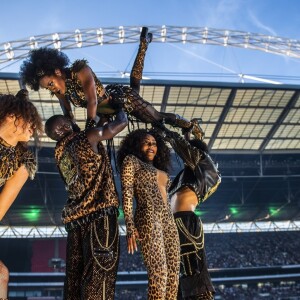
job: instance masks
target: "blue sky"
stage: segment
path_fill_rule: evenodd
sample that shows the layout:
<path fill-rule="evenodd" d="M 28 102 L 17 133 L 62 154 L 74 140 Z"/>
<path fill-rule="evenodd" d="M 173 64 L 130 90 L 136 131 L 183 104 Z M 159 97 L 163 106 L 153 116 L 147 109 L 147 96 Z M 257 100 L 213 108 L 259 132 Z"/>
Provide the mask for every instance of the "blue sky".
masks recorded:
<path fill-rule="evenodd" d="M 299 16 L 300 6 L 300 1 L 296 0 L 162 0 L 143 1 L 139 0 L 118 1 L 110 0 L 105 1 L 97 0 L 54 0 L 50 1 L 30 0 L 1 0 L 0 48 L 6 42 L 27 38 L 31 36 L 59 32 L 73 31 L 81 29 L 117 26 L 133 26 L 154 25 L 191 26 L 235 30 L 300 40 L 300 20 Z M 198 44 L 190 44 L 152 43 L 147 54 L 144 72 L 156 72 L 158 78 L 167 79 L 159 75 L 162 71 L 181 75 L 176 78 L 190 80 L 182 73 L 205 73 L 214 74 L 213 78 L 202 76 L 194 76 L 196 80 L 210 80 L 217 81 L 222 80 L 222 74 L 232 74 L 230 81 L 238 81 L 238 74 L 255 75 L 262 78 L 267 78 L 271 75 L 276 75 L 276 81 L 297 84 L 300 77 L 299 73 L 300 59 L 295 59 L 254 50 Z M 137 50 L 138 44 L 122 44 L 118 45 L 108 45 L 64 51 L 72 60 L 85 57 L 96 72 L 129 72 L 133 61 L 133 57 Z M 19 62 L 0 70 L 4 72 L 19 72 Z M 291 75 L 297 78 L 291 80 Z M 254 82 L 250 80 L 245 82 Z"/>

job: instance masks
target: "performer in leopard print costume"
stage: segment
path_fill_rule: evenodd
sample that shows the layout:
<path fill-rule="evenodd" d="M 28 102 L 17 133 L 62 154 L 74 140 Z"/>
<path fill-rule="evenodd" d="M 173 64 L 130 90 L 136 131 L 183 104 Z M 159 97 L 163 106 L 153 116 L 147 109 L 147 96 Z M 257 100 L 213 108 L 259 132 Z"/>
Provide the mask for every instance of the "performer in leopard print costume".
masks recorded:
<path fill-rule="evenodd" d="M 121 173 L 123 208 L 127 232 L 128 252 L 133 254 L 137 249 L 137 241 L 139 242 L 148 274 L 148 299 L 172 300 L 176 299 L 178 285 L 179 271 L 179 243 L 178 234 L 172 213 L 170 207 L 167 191 L 170 184 L 170 180 L 167 172 L 170 159 L 170 151 L 162 139 L 154 132 L 148 131 L 144 129 L 139 129 L 128 134 L 126 138 L 121 142 L 120 148 L 118 154 L 118 164 L 121 169 Z M 136 198 L 136 208 L 133 218 L 133 198 Z"/>
<path fill-rule="evenodd" d="M 15 199 L 28 178 L 33 179 L 36 172 L 36 163 L 35 158 L 32 152 L 25 147 L 30 138 L 38 132 L 42 132 L 42 121 L 35 107 L 27 98 L 28 94 L 26 90 L 20 90 L 16 96 L 10 95 L 0 95 L 0 187 L 2 187 L 0 194 L 0 222 Z M 0 299 L 6 299 L 8 286 L 9 274 L 7 267 L 0 260 Z"/>
<path fill-rule="evenodd" d="M 216 164 L 213 161 L 208 153 L 207 145 L 202 140 L 194 139 L 190 139 L 190 133 L 186 132 L 184 138 L 176 132 L 163 128 L 163 131 L 158 131 L 165 140 L 169 142 L 175 151 L 183 161 L 184 167 L 177 175 L 173 181 L 169 189 L 169 194 L 171 198 L 171 204 L 180 239 L 181 255 L 180 276 L 179 283 L 178 300 L 212 300 L 215 292 L 209 275 L 204 244 L 204 235 L 203 226 L 201 220 L 195 213 L 196 206 L 203 202 L 215 192 L 221 181 L 221 177 Z"/>
<path fill-rule="evenodd" d="M 68 199 L 62 213 L 62 219 L 68 233 L 67 242 L 66 275 L 64 289 L 64 299 L 69 300 L 83 299 L 88 300 L 114 300 L 114 295 L 119 256 L 118 206 L 119 202 L 113 176 L 111 164 L 105 149 L 101 141 L 113 138 L 118 133 L 125 128 L 128 123 L 125 112 L 121 111 L 116 116 L 115 120 L 101 127 L 91 128 L 78 133 L 73 131 L 71 121 L 63 115 L 55 115 L 46 121 L 45 130 L 48 136 L 57 141 L 55 149 L 55 157 L 60 174 L 65 183 L 68 194 Z"/>
<path fill-rule="evenodd" d="M 195 123 L 191 122 L 176 114 L 157 111 L 153 105 L 143 99 L 139 94 L 139 85 L 142 75 L 144 64 L 144 60 L 148 45 L 152 40 L 152 34 L 148 32 L 148 27 L 143 27 L 141 32 L 139 49 L 131 72 L 130 81 L 130 87 L 128 86 L 114 84 L 104 87 L 102 83 L 88 65 L 87 60 L 77 60 L 69 67 L 69 59 L 64 53 L 56 49 L 48 48 L 41 48 L 32 50 L 29 54 L 29 57 L 23 63 L 21 67 L 21 77 L 23 84 L 29 85 L 31 89 L 37 91 L 41 88 L 45 88 L 58 98 L 64 114 L 74 121 L 74 117 L 72 112 L 71 103 L 76 107 L 83 107 L 87 109 L 87 117 L 86 128 L 96 126 L 100 116 L 113 114 L 122 106 L 127 114 L 137 120 L 146 123 L 151 123 L 164 122 L 173 126 L 192 130 L 194 134 L 202 135 L 201 128 Z"/>

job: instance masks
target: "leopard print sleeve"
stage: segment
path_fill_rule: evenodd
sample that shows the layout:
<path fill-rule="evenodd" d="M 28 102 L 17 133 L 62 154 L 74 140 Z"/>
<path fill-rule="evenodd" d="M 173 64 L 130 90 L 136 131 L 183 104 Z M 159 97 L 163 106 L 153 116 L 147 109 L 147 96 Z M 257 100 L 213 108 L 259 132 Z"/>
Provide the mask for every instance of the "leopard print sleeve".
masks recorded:
<path fill-rule="evenodd" d="M 35 176 L 37 169 L 37 164 L 35 156 L 33 152 L 23 147 L 22 145 L 18 145 L 16 148 L 16 156 L 18 157 L 19 165 L 19 166 L 24 165 L 28 173 L 30 179 L 33 180 Z"/>
<path fill-rule="evenodd" d="M 124 214 L 125 222 L 126 226 L 127 236 L 130 236 L 135 233 L 136 229 L 134 224 L 133 215 L 133 209 L 134 187 L 134 182 L 137 169 L 137 166 L 133 155 L 129 155 L 125 157 L 123 162 L 121 172 L 122 194 L 122 203 Z"/>
<path fill-rule="evenodd" d="M 24 164 L 26 169 L 27 169 L 29 176 L 30 179 L 33 180 L 35 176 L 37 169 L 37 165 L 36 160 L 33 153 L 29 151 L 26 151 L 22 157 L 22 161 Z"/>

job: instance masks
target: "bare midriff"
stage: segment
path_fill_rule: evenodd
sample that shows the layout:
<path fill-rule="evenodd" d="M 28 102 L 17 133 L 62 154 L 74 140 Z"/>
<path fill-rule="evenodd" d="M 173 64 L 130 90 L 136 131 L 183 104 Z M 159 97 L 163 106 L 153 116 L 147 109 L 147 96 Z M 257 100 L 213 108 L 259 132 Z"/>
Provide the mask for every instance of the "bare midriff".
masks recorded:
<path fill-rule="evenodd" d="M 196 195 L 195 192 L 188 187 L 183 187 L 174 194 L 171 198 L 171 204 L 172 212 L 174 213 L 182 211 L 193 211 L 195 210 L 198 203 L 198 200 Z"/>

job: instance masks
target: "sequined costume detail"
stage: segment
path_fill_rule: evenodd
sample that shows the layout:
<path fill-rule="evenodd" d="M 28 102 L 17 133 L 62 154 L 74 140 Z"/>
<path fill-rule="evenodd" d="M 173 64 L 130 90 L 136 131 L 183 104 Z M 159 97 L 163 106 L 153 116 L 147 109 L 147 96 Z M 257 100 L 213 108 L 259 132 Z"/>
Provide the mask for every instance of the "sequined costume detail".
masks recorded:
<path fill-rule="evenodd" d="M 181 251 L 180 278 L 180 285 L 178 299 L 191 300 L 198 300 L 202 299 L 209 300 L 213 299 L 214 290 L 208 270 L 204 245 L 204 237 L 203 226 L 200 218 L 196 216 L 194 212 L 190 211 L 176 212 L 174 215 L 179 234 Z"/>
<path fill-rule="evenodd" d="M 196 216 L 193 211 L 179 211 L 174 214 L 174 216 L 179 235 L 181 252 L 180 279 L 178 295 L 178 299 L 187 300 L 209 300 L 213 299 L 214 291 L 207 265 L 204 243 L 204 237 L 203 226 L 200 218 Z M 165 139 L 169 141 L 176 153 L 180 156 L 184 163 L 184 169 L 180 171 L 173 181 L 169 191 L 170 195 L 173 195 L 181 189 L 187 187 L 194 192 L 200 204 L 215 192 L 221 181 L 221 176 L 216 165 L 207 153 L 198 148 L 193 146 L 176 132 L 166 130 L 165 135 Z"/>
<path fill-rule="evenodd" d="M 122 107 L 133 120 L 137 120 L 146 123 L 155 123 L 164 121 L 166 123 L 176 127 L 189 128 L 194 125 L 189 121 L 185 120 L 177 115 L 170 113 L 159 112 L 148 102 L 139 95 L 137 91 L 139 87 L 132 88 L 132 87 L 117 84 L 107 85 L 105 88 L 105 94 L 103 94 L 103 85 L 93 72 L 93 76 L 95 81 L 98 104 L 97 109 L 97 113 L 101 118 L 101 114 L 112 114 L 121 107 Z M 87 108 L 87 100 L 85 96 L 81 82 L 77 77 L 77 73 L 83 68 L 88 66 L 86 60 L 78 60 L 73 63 L 70 69 L 66 69 L 66 87 L 65 96 L 66 100 L 72 103 L 76 107 L 82 107 Z M 102 100 L 107 100 L 107 103 L 106 103 Z"/>
<path fill-rule="evenodd" d="M 64 288 L 64 300 L 114 300 L 115 285 L 119 260 L 119 252 L 120 248 L 119 241 L 119 227 L 116 213 L 109 213 L 101 217 L 97 216 L 93 218 L 93 212 L 90 216 L 94 219 L 81 223 L 69 231 L 67 238 L 66 274 Z"/>
<path fill-rule="evenodd" d="M 203 202 L 216 191 L 221 181 L 221 176 L 218 170 L 217 165 L 211 158 L 209 154 L 193 146 L 176 132 L 167 130 L 166 133 L 165 139 L 169 142 L 175 151 L 182 159 L 185 165 L 184 169 L 179 172 L 173 181 L 169 191 L 170 196 L 174 195 L 178 190 L 185 186 L 189 187 L 196 194 L 199 204 Z"/>
<path fill-rule="evenodd" d="M 143 162 L 133 155 L 129 155 L 123 160 L 121 175 L 123 199 L 123 206 L 127 235 L 137 230 L 140 238 L 139 242 L 148 274 L 148 299 L 168 299 L 172 300 L 176 299 L 178 285 L 179 265 L 180 256 L 179 251 L 179 241 L 178 234 L 170 206 L 169 202 L 163 199 L 158 186 L 158 170 L 151 165 Z M 136 208 L 133 218 L 133 200 L 134 196 L 136 200 Z"/>
<path fill-rule="evenodd" d="M 0 137 L 0 162 L 1 160 L 0 169 L 0 186 L 4 185 L 7 180 L 11 178 L 16 171 L 23 165 L 24 165 L 28 172 L 30 180 L 34 178 L 37 168 L 37 164 L 35 158 L 33 154 L 30 150 L 25 149 L 20 143 L 15 147 L 8 144 Z"/>
<path fill-rule="evenodd" d="M 105 149 L 102 143 L 97 144 L 99 153 L 94 152 L 86 136 L 85 131 L 78 133 L 74 133 L 68 136 L 61 141 L 57 143 L 55 150 L 55 157 L 62 177 L 65 183 L 68 194 L 68 200 L 63 210 L 62 217 L 64 224 L 102 209 L 113 206 L 118 207 L 119 202 L 113 176 L 110 162 Z"/>
<path fill-rule="evenodd" d="M 64 300 L 113 300 L 119 259 L 118 198 L 110 162 L 102 142 L 98 142 L 98 153 L 94 152 L 84 130 L 79 133 L 73 133 L 58 142 L 55 149 L 55 156 L 60 173 L 65 183 L 68 194 L 68 199 L 62 213 L 62 218 L 68 233 L 67 240 L 66 274 L 64 288 Z"/>

